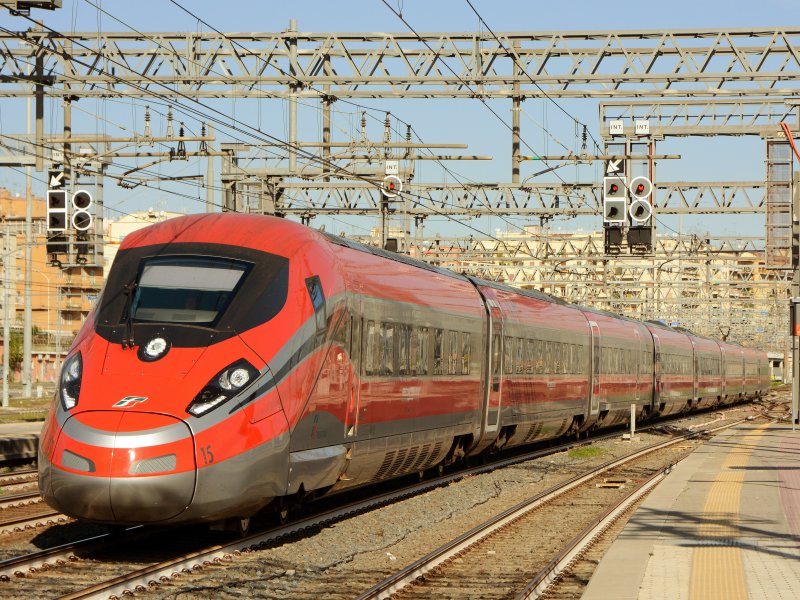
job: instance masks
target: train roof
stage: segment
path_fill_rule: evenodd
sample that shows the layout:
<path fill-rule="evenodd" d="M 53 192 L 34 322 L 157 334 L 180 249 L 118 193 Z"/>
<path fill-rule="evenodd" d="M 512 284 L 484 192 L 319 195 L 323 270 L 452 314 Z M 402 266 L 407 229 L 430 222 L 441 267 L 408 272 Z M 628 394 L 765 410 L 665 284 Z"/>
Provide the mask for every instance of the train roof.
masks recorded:
<path fill-rule="evenodd" d="M 325 232 L 320 232 L 332 243 L 358 251 L 368 253 L 379 257 L 440 274 L 446 276 L 455 278 L 463 281 L 467 281 L 467 277 L 445 268 L 435 266 L 421 260 L 416 259 L 403 255 L 341 237 Z"/>
<path fill-rule="evenodd" d="M 477 285 L 509 292 L 528 297 L 580 309 L 580 307 L 564 300 L 536 290 L 518 288 L 505 284 L 482 279 L 470 276 L 466 277 Z"/>

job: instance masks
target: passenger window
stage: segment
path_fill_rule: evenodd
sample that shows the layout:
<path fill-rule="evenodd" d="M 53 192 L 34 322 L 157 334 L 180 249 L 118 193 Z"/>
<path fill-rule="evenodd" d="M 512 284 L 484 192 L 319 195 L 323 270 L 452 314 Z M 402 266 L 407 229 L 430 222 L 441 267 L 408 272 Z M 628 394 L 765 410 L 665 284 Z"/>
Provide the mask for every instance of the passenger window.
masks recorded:
<path fill-rule="evenodd" d="M 426 375 L 430 374 L 429 358 L 430 354 L 429 350 L 430 336 L 428 328 L 424 327 L 419 331 L 420 337 L 420 358 L 418 375 Z"/>
<path fill-rule="evenodd" d="M 398 369 L 400 375 L 406 375 L 410 374 L 409 363 L 409 332 L 407 326 L 402 325 L 397 328 L 399 338 L 398 343 L 399 350 L 398 355 Z"/>
<path fill-rule="evenodd" d="M 462 351 L 461 355 L 462 365 L 462 375 L 470 375 L 471 349 L 471 334 L 465 332 L 461 334 L 462 344 Z"/>
<path fill-rule="evenodd" d="M 505 374 L 513 374 L 513 362 L 514 340 L 513 338 L 508 337 L 505 339 L 504 350 L 504 370 Z"/>
<path fill-rule="evenodd" d="M 443 330 L 439 329 L 434 329 L 434 375 L 442 375 L 444 372 L 443 368 L 444 342 Z"/>
<path fill-rule="evenodd" d="M 375 324 L 373 321 L 369 321 L 366 326 L 365 339 L 364 366 L 366 375 L 371 375 L 375 373 L 377 363 L 375 359 L 377 355 L 376 342 L 377 338 Z"/>
<path fill-rule="evenodd" d="M 386 375 L 394 375 L 394 326 L 389 324 L 384 324 L 382 327 L 383 349 L 382 373 Z"/>

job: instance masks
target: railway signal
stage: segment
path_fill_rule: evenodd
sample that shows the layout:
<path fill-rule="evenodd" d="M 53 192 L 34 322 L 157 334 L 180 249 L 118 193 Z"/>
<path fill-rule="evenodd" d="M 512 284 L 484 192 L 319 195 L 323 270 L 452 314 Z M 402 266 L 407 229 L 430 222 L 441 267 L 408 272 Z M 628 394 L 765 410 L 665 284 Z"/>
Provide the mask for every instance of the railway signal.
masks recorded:
<path fill-rule="evenodd" d="M 653 208 L 651 200 L 653 185 L 649 178 L 641 175 L 632 179 L 630 186 L 630 191 L 633 198 L 630 205 L 629 214 L 632 223 L 627 232 L 627 240 L 629 248 L 632 253 L 645 253 L 652 252 L 653 246 Z"/>
<path fill-rule="evenodd" d="M 630 191 L 633 198 L 630 205 L 629 214 L 634 225 L 640 225 L 650 220 L 653 213 L 652 205 L 650 199 L 653 189 L 652 182 L 646 177 L 640 176 L 633 179 L 630 184 Z"/>
<path fill-rule="evenodd" d="M 90 212 L 93 202 L 92 195 L 87 191 L 83 190 L 79 190 L 72 196 L 72 205 L 74 210 L 71 219 L 71 223 L 73 228 L 81 232 L 89 230 L 93 223 L 93 218 Z"/>
<path fill-rule="evenodd" d="M 67 228 L 67 211 L 66 190 L 51 189 L 47 191 L 47 232 L 64 232 Z"/>
<path fill-rule="evenodd" d="M 617 176 L 604 177 L 603 184 L 603 218 L 605 223 L 614 224 L 624 224 L 627 205 L 627 194 L 626 181 L 625 177 Z"/>

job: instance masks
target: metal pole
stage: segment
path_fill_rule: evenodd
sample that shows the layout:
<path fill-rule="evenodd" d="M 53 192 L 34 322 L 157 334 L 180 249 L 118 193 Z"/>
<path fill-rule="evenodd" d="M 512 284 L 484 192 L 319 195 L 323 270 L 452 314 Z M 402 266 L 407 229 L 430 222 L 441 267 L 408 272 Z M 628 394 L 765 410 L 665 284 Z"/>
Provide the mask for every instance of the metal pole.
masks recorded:
<path fill-rule="evenodd" d="M 32 397 L 32 374 L 31 370 L 32 356 L 32 308 L 31 303 L 32 299 L 31 290 L 32 268 L 32 167 L 28 166 L 26 170 L 26 200 L 24 253 L 25 269 L 24 274 L 23 351 L 22 380 L 23 386 L 22 397 Z M 36 138 L 38 143 L 42 138 L 41 129 L 40 99 L 37 85 L 36 88 Z M 27 111 L 26 125 L 29 138 L 31 134 L 31 98 L 27 97 Z M 40 164 L 41 146 L 35 145 L 37 171 L 41 169 Z"/>
<path fill-rule="evenodd" d="M 294 83 L 288 85 L 290 90 L 289 107 L 289 169 L 292 175 L 297 175 L 297 154 L 295 149 L 297 142 L 297 97 L 296 93 L 297 89 Z M 297 64 L 297 39 L 290 37 L 289 40 L 290 64 L 290 73 L 292 76 L 296 75 L 295 65 Z M 297 21 L 291 18 L 289 28 L 289 34 L 296 32 L 297 28 Z"/>
<path fill-rule="evenodd" d="M 209 148 L 209 153 L 207 165 L 206 184 L 206 213 L 214 212 L 214 192 L 213 188 L 214 180 L 214 158 L 212 154 L 212 148 L 209 143 L 208 150 Z M 213 132 L 214 134 L 213 126 L 209 124 L 207 129 L 209 138 L 213 138 Z"/>
<path fill-rule="evenodd" d="M 56 359 L 55 363 L 56 369 L 56 377 L 58 378 L 61 368 L 61 337 L 62 319 L 61 304 L 62 298 L 61 291 L 62 289 L 60 283 L 57 288 L 56 313 L 57 313 L 56 320 Z"/>
<path fill-rule="evenodd" d="M 630 438 L 632 442 L 635 436 L 636 422 L 636 403 L 630 405 Z"/>
<path fill-rule="evenodd" d="M 793 330 L 792 333 L 792 405 L 791 409 L 792 431 L 795 431 L 798 417 L 798 400 L 800 396 L 800 339 Z M 792 245 L 797 245 L 800 238 L 800 172 L 794 172 L 792 184 Z M 791 288 L 791 295 L 793 299 L 800 297 L 800 272 L 799 265 L 793 264 L 793 276 Z M 792 247 L 792 256 L 800 252 L 800 248 Z M 794 304 L 790 301 L 790 310 L 794 311 Z"/>
<path fill-rule="evenodd" d="M 323 87 L 322 112 L 323 110 L 322 137 L 322 155 L 323 163 L 322 167 L 323 171 L 331 172 L 331 149 L 330 145 L 331 141 L 331 107 L 333 100 L 330 94 L 330 84 L 325 84 Z M 323 62 L 323 71 L 327 76 L 330 70 L 330 57 L 326 56 Z M 326 177 L 322 180 L 329 183 L 330 177 Z"/>
<path fill-rule="evenodd" d="M 519 66 L 514 62 L 514 70 L 516 75 L 512 94 L 512 183 L 517 184 L 520 182 L 520 166 L 521 162 L 520 145 L 520 119 L 521 103 L 519 77 L 521 75 Z M 519 46 L 519 41 L 514 41 L 513 44 L 515 48 Z"/>
<path fill-rule="evenodd" d="M 9 370 L 10 364 L 9 360 L 10 350 L 10 270 L 9 265 L 11 261 L 9 226 L 7 222 L 4 227 L 3 262 L 3 306 L 4 312 L 3 335 L 4 344 L 3 361 L 3 380 L 2 407 L 9 407 Z"/>

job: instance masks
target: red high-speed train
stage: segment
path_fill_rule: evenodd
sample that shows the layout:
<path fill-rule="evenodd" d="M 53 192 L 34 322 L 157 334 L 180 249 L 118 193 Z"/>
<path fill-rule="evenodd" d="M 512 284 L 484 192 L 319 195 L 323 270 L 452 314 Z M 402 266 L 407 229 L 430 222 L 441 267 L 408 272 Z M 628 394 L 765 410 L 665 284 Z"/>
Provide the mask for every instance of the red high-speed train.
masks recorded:
<path fill-rule="evenodd" d="M 99 301 L 68 352 L 51 412 L 41 435 L 39 465 L 41 494 L 53 508 L 80 519 L 113 524 L 243 520 L 265 506 L 337 491 L 443 465 L 468 456 L 623 422 L 634 403 L 641 418 L 756 397 L 769 387 L 766 353 L 566 303 L 544 294 L 471 278 L 277 218 L 227 213 L 189 216 L 166 221 L 125 237 Z"/>

